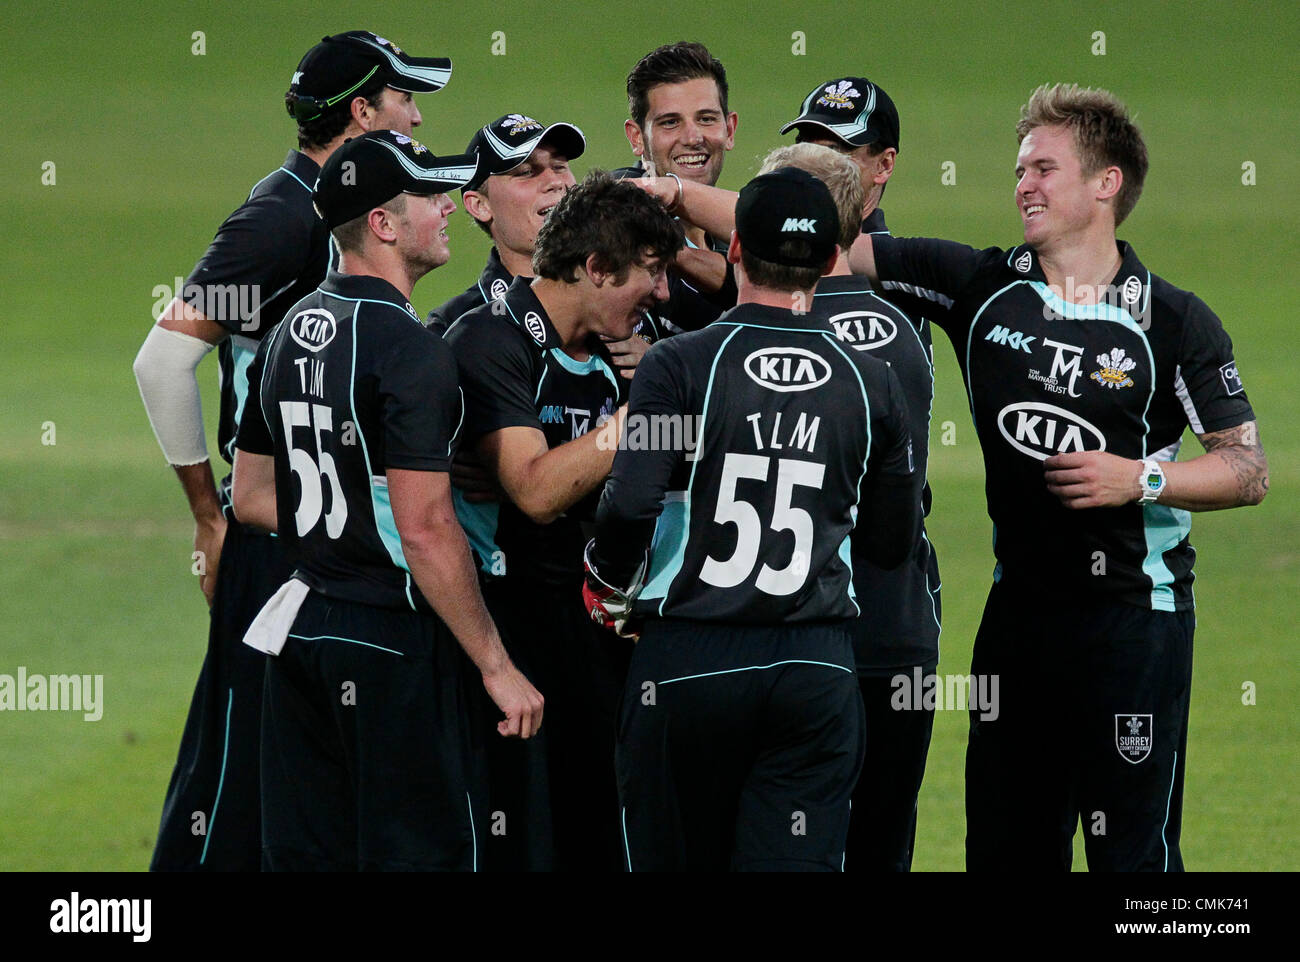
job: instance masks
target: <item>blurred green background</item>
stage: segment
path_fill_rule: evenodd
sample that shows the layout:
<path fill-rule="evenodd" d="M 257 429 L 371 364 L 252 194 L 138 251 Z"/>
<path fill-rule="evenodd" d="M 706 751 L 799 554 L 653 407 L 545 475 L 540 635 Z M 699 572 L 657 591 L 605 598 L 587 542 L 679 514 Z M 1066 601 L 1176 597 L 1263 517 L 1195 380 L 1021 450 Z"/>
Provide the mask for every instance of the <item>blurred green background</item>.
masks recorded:
<path fill-rule="evenodd" d="M 579 124 L 590 142 L 575 170 L 626 165 L 624 76 L 641 55 L 664 41 L 701 39 L 727 66 L 740 127 L 720 185 L 738 189 L 748 178 L 815 82 L 861 72 L 887 88 L 902 113 L 902 153 L 884 203 L 894 233 L 945 236 L 982 246 L 1020 241 L 1013 199 L 1016 111 L 1037 83 L 1060 80 L 1110 87 L 1134 108 L 1153 158 L 1143 200 L 1121 232 L 1154 271 L 1202 296 L 1225 320 L 1270 459 L 1273 493 L 1261 507 L 1196 517 L 1198 625 L 1183 838 L 1190 870 L 1297 870 L 1297 659 L 1293 653 L 1300 602 L 1300 509 L 1291 495 L 1300 464 L 1292 375 L 1296 353 L 1297 132 L 1300 122 L 1293 59 L 1300 42 L 1300 12 L 1293 2 L 1005 6 L 966 2 L 888 4 L 662 3 L 631 8 L 602 3 L 387 3 L 361 15 L 352 4 L 294 3 L 51 3 L 3 12 L 1 77 L 13 111 L 0 155 L 0 223 L 8 240 L 0 260 L 0 326 L 8 340 L 0 368 L 0 673 L 103 673 L 106 709 L 97 723 L 72 713 L 0 713 L 0 869 L 142 869 L 147 866 L 165 789 L 206 640 L 207 612 L 190 568 L 191 528 L 182 495 L 152 436 L 130 368 L 156 308 L 155 287 L 187 274 L 221 221 L 295 142 L 281 99 L 300 54 L 327 33 L 370 28 L 418 55 L 451 55 L 456 67 L 448 88 L 418 100 L 425 119 L 416 135 L 440 153 L 461 150 L 476 127 L 510 110 Z M 940 672 L 965 672 L 992 565 L 981 464 L 951 349 L 939 334 L 930 475 L 936 498 L 929 531 L 940 555 L 945 619 Z M 916 869 L 962 869 L 964 713 L 939 712 L 921 801 Z M 462 212 L 452 217 L 453 262 L 417 285 L 414 302 L 422 314 L 471 282 L 481 268 L 487 241 Z M 214 452 L 216 360 L 199 368 Z M 955 163 L 956 185 L 941 186 L 941 164 Z M 1257 685 L 1257 705 L 1241 704 L 1245 681 Z M 945 421 L 955 423 L 955 445 L 938 443 Z M 504 33 L 505 55 L 492 55 L 494 32 Z M 1051 644 L 1052 625 L 1026 626 Z M 46 161 L 54 165 L 55 184 L 42 184 Z M 1247 162 L 1257 183 L 1242 184 Z"/>

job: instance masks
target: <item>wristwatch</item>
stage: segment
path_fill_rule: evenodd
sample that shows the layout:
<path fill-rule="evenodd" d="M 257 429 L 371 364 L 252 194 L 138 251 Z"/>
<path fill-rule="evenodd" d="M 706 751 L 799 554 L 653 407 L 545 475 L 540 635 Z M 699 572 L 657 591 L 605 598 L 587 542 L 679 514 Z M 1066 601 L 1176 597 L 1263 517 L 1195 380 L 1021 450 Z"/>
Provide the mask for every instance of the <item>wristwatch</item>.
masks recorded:
<path fill-rule="evenodd" d="M 1139 481 L 1142 493 L 1138 503 L 1145 504 L 1155 502 L 1166 486 L 1166 477 L 1162 467 L 1159 462 L 1151 459 L 1144 459 L 1142 463 L 1142 470 Z"/>

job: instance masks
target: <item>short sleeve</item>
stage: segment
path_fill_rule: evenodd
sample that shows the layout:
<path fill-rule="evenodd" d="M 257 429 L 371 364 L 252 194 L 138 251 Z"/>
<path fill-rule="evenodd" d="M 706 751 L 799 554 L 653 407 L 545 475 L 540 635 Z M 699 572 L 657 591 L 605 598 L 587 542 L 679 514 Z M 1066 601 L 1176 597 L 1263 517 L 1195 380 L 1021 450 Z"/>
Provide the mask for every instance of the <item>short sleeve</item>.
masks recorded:
<path fill-rule="evenodd" d="M 950 321 L 949 308 L 986 266 L 1000 256 L 1001 251 L 995 248 L 982 251 L 955 242 L 925 238 L 898 238 L 887 235 L 872 235 L 872 242 L 879 289 L 893 301 L 897 295 L 906 296 L 905 309 L 947 329 Z"/>
<path fill-rule="evenodd" d="M 422 328 L 414 328 L 412 335 L 401 339 L 378 364 L 378 393 L 385 440 L 384 456 L 386 468 L 437 471 L 449 471 L 453 447 L 463 419 L 464 409 L 455 360 L 447 346 L 434 333 Z"/>
<path fill-rule="evenodd" d="M 1247 397 L 1241 375 L 1234 356 L 1232 343 L 1220 320 L 1208 306 L 1198 298 L 1191 296 L 1179 352 L 1179 371 L 1175 386 L 1194 432 L 1200 434 L 1222 430 L 1253 420 L 1255 416 Z"/>
<path fill-rule="evenodd" d="M 270 318 L 266 324 L 258 313 L 261 305 L 271 300 L 301 276 L 311 255 L 312 227 L 282 199 L 269 194 L 248 201 L 226 219 L 185 283 L 183 300 L 232 333 L 259 339 L 281 318 Z"/>
<path fill-rule="evenodd" d="M 466 416 L 462 436 L 465 443 L 474 444 L 484 435 L 507 427 L 524 426 L 542 429 L 536 407 L 538 354 L 523 339 L 514 325 L 487 312 L 476 313 L 459 320 L 444 337 L 454 354 L 465 398 Z"/>

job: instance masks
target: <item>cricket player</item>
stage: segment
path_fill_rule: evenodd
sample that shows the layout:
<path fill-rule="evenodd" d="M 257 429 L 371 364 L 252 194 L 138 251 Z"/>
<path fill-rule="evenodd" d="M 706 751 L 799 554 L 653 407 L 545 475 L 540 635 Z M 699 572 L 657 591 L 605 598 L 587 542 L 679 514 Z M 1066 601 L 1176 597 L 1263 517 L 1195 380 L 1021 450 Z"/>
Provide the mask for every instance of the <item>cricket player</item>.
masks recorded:
<path fill-rule="evenodd" d="M 415 282 L 448 260 L 447 217 L 456 207 L 446 194 L 473 175 L 473 156 L 439 157 L 404 133 L 371 131 L 343 145 L 323 168 L 313 197 L 342 254 L 340 265 L 266 337 L 249 372 L 250 402 L 237 434 L 233 505 L 240 522 L 278 532 L 296 559 L 293 575 L 261 610 L 244 641 L 272 657 L 267 660 L 262 738 L 263 866 L 269 870 L 470 870 L 477 867 L 478 833 L 486 828 L 473 770 L 460 647 L 480 673 L 481 683 L 506 717 L 497 725 L 501 734 L 529 738 L 542 721 L 543 699 L 509 659 L 481 598 L 463 532 L 455 519 L 447 470 L 464 412 L 454 358 L 440 339 L 422 325 L 409 300 Z"/>
<path fill-rule="evenodd" d="M 728 83 L 724 66 L 699 42 L 679 42 L 654 49 L 637 63 L 626 80 L 630 115 L 623 128 L 639 165 L 614 172 L 618 176 L 671 178 L 681 191 L 687 181 L 713 187 L 721 174 L 726 153 L 733 149 L 739 115 L 728 109 Z M 733 275 L 724 257 L 730 232 L 710 236 L 704 229 L 688 221 L 683 223 L 687 243 L 670 272 L 670 298 L 659 314 L 668 332 L 700 329 L 735 304 L 736 288 Z"/>
<path fill-rule="evenodd" d="M 994 525 L 995 578 L 975 642 L 972 672 L 1001 679 L 997 713 L 971 712 L 967 765 L 967 867 L 972 870 L 1069 870 L 1075 826 L 1083 818 L 1089 869 L 1104 871 L 1178 871 L 1194 624 L 1190 512 L 1257 504 L 1268 491 L 1267 463 L 1230 340 L 1217 316 L 1198 297 L 1151 273 L 1115 231 L 1138 202 L 1148 165 L 1146 145 L 1124 106 L 1110 92 L 1058 84 L 1035 89 L 1017 124 L 1016 202 L 1024 227 L 1023 245 L 978 251 L 947 241 L 869 236 L 855 247 L 851 264 L 887 289 L 904 289 L 931 300 L 930 318 L 948 333 L 957 351 L 985 461 L 988 510 Z M 1206 453 L 1178 462 L 1183 432 L 1190 426 Z"/>
<path fill-rule="evenodd" d="M 805 311 L 821 276 L 836 265 L 839 218 L 827 186 L 802 169 L 782 168 L 754 179 L 741 191 L 728 258 L 735 267 L 741 302 L 704 330 L 672 337 L 650 350 L 633 385 L 626 435 L 600 503 L 595 537 L 588 547 L 585 599 L 592 617 L 641 634 L 633 656 L 621 709 L 617 764 L 628 870 L 841 870 L 851 802 L 863 755 L 864 722 L 849 623 L 861 613 L 851 573 L 854 553 L 883 568 L 896 567 L 912 554 L 918 533 L 920 486 L 899 378 L 885 363 L 839 342 L 820 315 Z M 693 459 L 678 448 L 631 443 L 643 421 L 701 419 Z"/>
<path fill-rule="evenodd" d="M 371 130 L 391 128 L 407 134 L 423 120 L 412 95 L 442 89 L 451 73 L 450 59 L 412 57 L 388 40 L 363 30 L 326 37 L 300 60 L 285 98 L 286 109 L 297 123 L 299 150 L 291 150 L 283 164 L 256 184 L 245 202 L 223 222 L 211 244 L 146 338 L 133 365 L 145 407 L 165 457 L 177 472 L 195 521 L 194 555 L 203 572 L 199 582 L 211 609 L 209 642 L 167 794 L 151 868 L 158 870 L 258 870 L 261 857 L 258 764 L 263 658 L 239 643 L 253 616 L 293 569 L 281 541 L 242 526 L 231 514 L 229 475 L 216 487 L 205 443 L 196 366 L 214 346 L 218 348 L 221 391 L 219 445 L 222 458 L 231 461 L 237 428 L 248 399 L 248 370 L 259 342 L 292 305 L 316 288 L 336 261 L 326 228 L 311 206 L 311 192 L 322 165 L 345 140 Z"/>
<path fill-rule="evenodd" d="M 914 843 L 917 802 L 933 725 L 933 708 L 914 710 L 910 699 L 899 709 L 896 679 L 932 676 L 937 665 L 940 616 L 938 564 L 923 523 L 929 507 L 929 488 L 926 484 L 914 509 L 919 515 L 917 539 L 907 563 L 885 570 L 855 552 L 852 558 L 853 584 L 863 614 L 851 622 L 858 679 L 866 713 L 866 748 L 862 771 L 854 794 L 845 871 L 909 871 Z M 786 166 L 804 169 L 826 184 L 836 205 L 841 227 L 837 242 L 840 254 L 834 269 L 819 281 L 811 306 L 843 346 L 886 362 L 897 377 L 906 402 L 915 469 L 924 477 L 927 469 L 929 424 L 933 398 L 933 370 L 928 324 L 914 321 L 874 291 L 864 277 L 851 275 L 846 256 L 860 232 L 864 212 L 862 177 L 860 167 L 842 153 L 806 141 L 772 151 L 763 161 L 760 174 Z"/>
<path fill-rule="evenodd" d="M 910 868 L 915 837 L 916 807 L 933 725 L 933 709 L 897 708 L 897 678 L 929 677 L 936 669 L 941 621 L 940 582 L 937 557 L 922 523 L 913 563 L 887 572 L 855 559 L 854 584 L 860 598 L 874 600 L 855 623 L 855 654 L 867 717 L 867 750 L 854 802 L 846 870 L 906 871 Z M 764 161 L 763 172 L 785 165 L 802 167 L 828 184 L 839 209 L 843 239 L 851 244 L 861 232 L 889 234 L 878 203 L 893 171 L 899 145 L 899 118 L 892 100 L 882 88 L 863 77 L 842 77 L 818 84 L 801 103 L 800 114 L 780 131 L 796 131 L 796 148 L 775 151 Z M 895 290 L 886 300 L 843 259 L 819 285 L 814 301 L 839 339 L 888 362 L 899 376 L 907 401 L 917 463 L 924 475 L 927 462 L 929 422 L 933 396 L 932 341 L 923 300 Z M 717 234 L 734 228 L 736 194 L 696 182 L 679 187 L 668 178 L 640 180 L 642 187 Z M 851 167 L 837 165 L 817 148 L 833 150 L 851 162 Z M 932 494 L 926 483 L 919 508 L 928 516 Z"/>
<path fill-rule="evenodd" d="M 495 243 L 478 282 L 431 313 L 428 324 L 439 332 L 473 308 L 492 303 L 500 315 L 506 313 L 503 298 L 515 277 L 533 277 L 532 259 L 541 227 L 564 193 L 576 184 L 569 162 L 585 152 L 585 140 L 579 128 L 566 122 L 547 125 L 521 113 L 509 113 L 478 129 L 465 152 L 478 155 L 479 165 L 474 177 L 461 191 L 466 210 Z M 548 816 L 550 792 L 546 760 L 549 735 L 524 743 L 492 739 L 486 745 L 491 809 L 505 824 L 485 839 L 483 864 L 488 871 L 543 870 L 554 866 L 553 834 Z M 655 313 L 646 311 L 627 339 L 604 342 L 615 371 L 622 378 L 631 378 L 641 355 L 660 335 Z M 463 449 L 452 464 L 452 481 L 458 497 L 470 502 L 497 501 L 500 496 L 492 473 L 484 470 L 473 451 Z M 491 612 L 498 621 L 508 621 L 515 600 L 497 590 L 493 576 L 485 574 L 484 592 Z M 528 654 L 507 634 L 506 647 L 525 673 L 534 674 Z"/>
<path fill-rule="evenodd" d="M 937 667 L 941 626 L 940 578 L 936 553 L 922 522 L 914 563 L 886 573 L 855 561 L 854 578 L 859 597 L 889 599 L 856 623 L 855 650 L 867 721 L 867 749 L 853 807 L 845 870 L 909 871 L 916 833 L 917 803 L 933 726 L 933 708 L 914 709 L 910 699 L 899 709 L 897 680 L 931 677 Z M 849 242 L 835 271 L 819 284 L 814 306 L 826 308 L 836 335 L 888 362 L 899 377 L 907 399 L 916 463 L 926 473 L 930 414 L 933 400 L 933 351 L 930 325 L 923 315 L 926 303 L 894 291 L 886 299 L 848 265 L 847 253 L 859 233 L 889 234 L 880 202 L 894 168 L 901 141 L 897 108 L 886 90 L 864 77 L 848 76 L 821 82 L 803 99 L 798 117 L 781 127 L 781 134 L 794 130 L 797 144 L 828 148 L 850 160 L 860 179 L 861 215 L 841 237 Z M 764 166 L 789 162 L 803 167 L 828 183 L 844 218 L 851 188 L 830 162 L 799 145 L 793 155 L 771 154 Z M 927 480 L 922 495 L 922 516 L 930 514 L 931 490 Z"/>
<path fill-rule="evenodd" d="M 475 554 L 490 604 L 506 614 L 504 629 L 548 697 L 546 736 L 556 869 L 617 870 L 622 858 L 613 762 L 616 708 L 629 655 L 626 642 L 596 628 L 581 612 L 582 552 L 600 488 L 611 468 L 630 382 L 618 376 L 604 339 L 623 340 L 667 294 L 666 266 L 682 244 L 681 230 L 660 205 L 635 186 L 595 172 L 561 197 L 538 234 L 532 265 L 535 278 L 516 277 L 500 300 L 462 315 L 444 335 L 458 362 L 466 409 L 461 446 L 476 453 L 505 494 L 499 502 L 472 502 L 456 491 L 457 510 Z M 546 812 L 529 812 L 529 820 L 545 818 Z"/>

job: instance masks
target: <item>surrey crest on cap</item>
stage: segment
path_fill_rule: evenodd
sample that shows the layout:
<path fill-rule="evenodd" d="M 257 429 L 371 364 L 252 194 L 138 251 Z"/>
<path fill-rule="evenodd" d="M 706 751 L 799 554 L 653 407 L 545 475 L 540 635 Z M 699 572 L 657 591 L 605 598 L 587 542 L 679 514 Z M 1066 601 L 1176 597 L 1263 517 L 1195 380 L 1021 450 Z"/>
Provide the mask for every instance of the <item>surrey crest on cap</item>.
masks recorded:
<path fill-rule="evenodd" d="M 819 84 L 804 99 L 799 116 L 781 127 L 781 134 L 796 128 L 820 128 L 852 147 L 872 145 L 882 148 L 899 147 L 899 121 L 896 107 L 883 89 L 865 78 L 846 77 Z"/>

